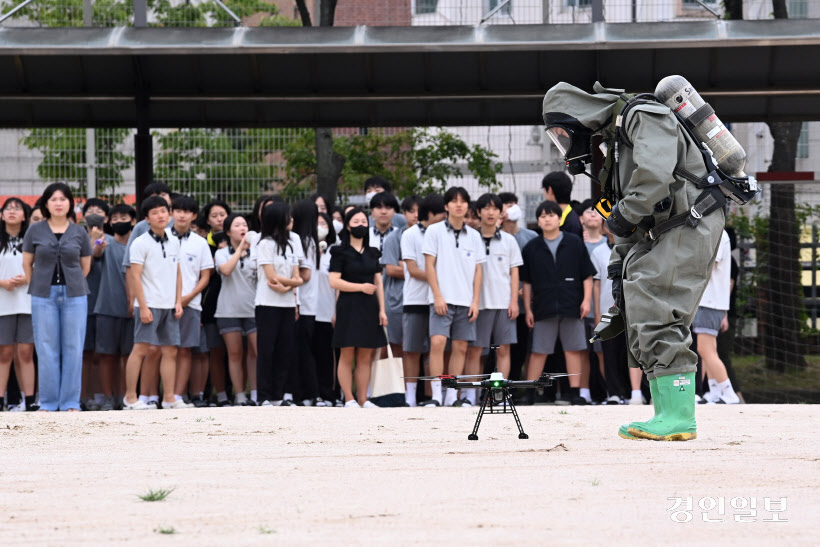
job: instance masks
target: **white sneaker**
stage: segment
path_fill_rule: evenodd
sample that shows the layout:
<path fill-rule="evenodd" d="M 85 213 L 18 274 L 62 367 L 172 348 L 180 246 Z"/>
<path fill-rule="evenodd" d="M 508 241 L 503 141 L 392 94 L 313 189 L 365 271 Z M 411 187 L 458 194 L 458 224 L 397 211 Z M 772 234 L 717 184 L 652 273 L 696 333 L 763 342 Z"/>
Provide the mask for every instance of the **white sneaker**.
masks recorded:
<path fill-rule="evenodd" d="M 25 407 L 24 403 L 20 403 L 20 404 L 13 406 L 8 409 L 9 412 L 25 412 Z"/>
<path fill-rule="evenodd" d="M 621 404 L 621 400 L 619 396 L 617 395 L 610 395 L 604 402 L 605 405 L 617 405 Z"/>
<path fill-rule="evenodd" d="M 123 397 L 123 403 L 122 410 L 147 410 L 155 407 L 150 407 L 142 401 L 138 400 L 133 403 L 128 403 Z"/>
<path fill-rule="evenodd" d="M 304 399 L 302 402 L 303 406 L 308 406 L 306 407 L 313 406 L 313 401 L 310 399 Z"/>
<path fill-rule="evenodd" d="M 194 408 L 194 405 L 185 403 L 184 400 L 176 400 L 172 403 L 167 403 L 163 402 L 162 407 L 164 409 L 179 409 Z"/>
<path fill-rule="evenodd" d="M 740 400 L 735 392 L 731 390 L 727 390 L 722 393 L 718 402 L 720 404 L 740 404 Z"/>
<path fill-rule="evenodd" d="M 268 407 L 275 406 L 269 400 L 265 400 L 258 406 Z"/>
<path fill-rule="evenodd" d="M 353 400 L 345 402 L 344 407 L 345 408 L 361 408 L 356 400 Z"/>
<path fill-rule="evenodd" d="M 368 400 L 362 405 L 362 408 L 379 408 L 378 405 L 375 404 Z"/>
<path fill-rule="evenodd" d="M 643 395 L 639 395 L 641 396 L 637 396 L 630 398 L 628 404 L 631 405 L 641 405 L 645 404 L 645 401 Z"/>

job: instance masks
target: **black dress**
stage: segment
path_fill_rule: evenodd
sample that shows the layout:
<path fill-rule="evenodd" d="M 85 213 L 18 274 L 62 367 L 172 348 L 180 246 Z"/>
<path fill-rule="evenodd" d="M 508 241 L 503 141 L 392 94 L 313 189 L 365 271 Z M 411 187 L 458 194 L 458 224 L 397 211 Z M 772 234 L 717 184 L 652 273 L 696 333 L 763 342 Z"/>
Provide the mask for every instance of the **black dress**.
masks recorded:
<path fill-rule="evenodd" d="M 333 342 L 334 347 L 379 348 L 387 345 L 384 329 L 379 323 L 379 306 L 377 294 L 368 295 L 362 292 L 346 292 L 340 291 L 336 306 L 336 318 Z M 362 254 L 346 243 L 330 248 L 331 256 L 329 271 L 341 273 L 342 280 L 353 283 L 374 283 L 375 274 L 382 272 L 382 266 L 378 263 L 381 253 L 375 248 L 365 247 Z"/>

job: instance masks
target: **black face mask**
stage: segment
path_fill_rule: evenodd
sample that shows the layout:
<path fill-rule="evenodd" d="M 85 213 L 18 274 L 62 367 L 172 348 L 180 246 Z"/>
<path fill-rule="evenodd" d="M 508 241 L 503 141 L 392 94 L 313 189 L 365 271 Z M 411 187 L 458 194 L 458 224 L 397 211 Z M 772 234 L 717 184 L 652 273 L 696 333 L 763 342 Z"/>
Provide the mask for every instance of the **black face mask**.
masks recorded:
<path fill-rule="evenodd" d="M 368 226 L 356 226 L 354 227 L 350 227 L 349 230 L 351 236 L 357 239 L 362 239 L 367 235 L 369 230 Z"/>
<path fill-rule="evenodd" d="M 132 228 L 132 224 L 129 222 L 119 222 L 115 223 L 111 223 L 111 227 L 114 233 L 117 235 L 123 236 L 130 232 Z"/>

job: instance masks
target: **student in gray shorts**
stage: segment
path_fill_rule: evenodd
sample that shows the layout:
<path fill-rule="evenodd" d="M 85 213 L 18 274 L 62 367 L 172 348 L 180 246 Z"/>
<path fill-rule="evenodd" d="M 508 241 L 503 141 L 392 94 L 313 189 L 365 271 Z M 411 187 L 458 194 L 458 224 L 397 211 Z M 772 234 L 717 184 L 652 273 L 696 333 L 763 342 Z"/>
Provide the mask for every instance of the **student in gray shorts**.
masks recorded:
<path fill-rule="evenodd" d="M 445 212 L 443 197 L 431 193 L 421 201 L 418 208 L 419 222 L 402 233 L 401 240 L 401 255 L 403 259 L 405 280 L 403 288 L 402 329 L 403 362 L 404 374 L 408 378 L 405 383 L 405 393 L 406 403 L 411 407 L 417 405 L 417 381 L 409 378 L 421 375 L 421 359 L 423 354 L 429 351 L 429 308 L 428 300 L 429 286 L 425 269 L 425 259 L 423 251 L 425 233 L 428 227 L 444 220 Z"/>
<path fill-rule="evenodd" d="M 182 316 L 182 276 L 179 265 L 180 253 L 180 242 L 174 235 L 169 236 L 165 229 L 170 219 L 169 205 L 160 196 L 152 196 L 142 203 L 142 212 L 150 227 L 149 231 L 133 241 L 130 250 L 130 285 L 136 297 L 134 312 L 135 318 L 134 345 L 126 366 L 126 394 L 123 400 L 123 410 L 147 410 L 149 406 L 138 399 L 136 390 L 142 364 L 150 346 L 159 346 L 161 353 L 160 372 L 164 391 L 163 398 L 163 408 L 186 408 L 186 403 L 175 399 L 174 394 L 177 348 L 180 336 L 178 319 Z"/>
<path fill-rule="evenodd" d="M 510 345 L 517 341 L 516 320 L 519 312 L 518 303 L 519 268 L 523 263 L 520 249 L 514 237 L 498 228 L 503 206 L 498 195 L 488 193 L 481 196 L 475 204 L 481 221 L 480 229 L 486 261 L 481 264 L 483 273 L 476 338 L 470 345 L 467 355 L 466 374 L 479 374 L 481 370 L 481 353 L 492 344 L 498 346 L 496 355 L 498 371 L 508 378 L 510 370 Z M 476 390 L 466 390 L 471 404 L 475 404 Z"/>
<path fill-rule="evenodd" d="M 435 377 L 444 373 L 444 355 L 446 343 L 450 338 L 452 350 L 447 374 L 460 375 L 464 368 L 468 342 L 475 339 L 475 321 L 478 316 L 479 301 L 482 279 L 481 263 L 486 261 L 482 240 L 478 232 L 466 225 L 465 219 L 470 203 L 469 193 L 463 187 L 451 187 L 444 195 L 445 207 L 448 213 L 448 220 L 430 226 L 425 233 L 424 242 L 425 267 L 431 291 L 429 295 L 431 347 L 430 356 L 430 374 Z M 432 381 L 433 399 L 428 406 L 441 406 L 440 382 Z M 456 403 L 457 393 L 455 389 L 449 388 L 443 402 L 446 407 Z"/>
<path fill-rule="evenodd" d="M 100 260 L 101 274 L 99 292 L 94 309 L 97 335 L 95 349 L 99 362 L 99 382 L 102 393 L 101 410 L 114 410 L 115 398 L 119 399 L 123 396 L 120 390 L 122 373 L 121 358 L 128 356 L 133 346 L 134 322 L 130 316 L 125 284 L 125 278 L 121 266 L 130 234 L 136 219 L 136 213 L 133 207 L 125 204 L 117 204 L 110 211 L 110 225 L 115 235 L 105 235 L 105 244 Z"/>
<path fill-rule="evenodd" d="M 586 404 L 586 399 L 580 395 L 583 355 L 587 348 L 583 318 L 589 313 L 593 279 L 596 272 L 582 239 L 574 234 L 559 230 L 562 210 L 556 202 L 544 201 L 537 207 L 536 214 L 543 237 L 535 238 L 527 244 L 522 253 L 524 264 L 521 269 L 521 279 L 524 284 L 524 302 L 528 326 L 533 327 L 532 350 L 527 370 L 527 380 L 534 380 L 541 376 L 547 356 L 554 352 L 556 339 L 560 336 L 565 355 L 569 377 L 572 404 Z M 531 399 L 532 392 L 526 395 Z"/>

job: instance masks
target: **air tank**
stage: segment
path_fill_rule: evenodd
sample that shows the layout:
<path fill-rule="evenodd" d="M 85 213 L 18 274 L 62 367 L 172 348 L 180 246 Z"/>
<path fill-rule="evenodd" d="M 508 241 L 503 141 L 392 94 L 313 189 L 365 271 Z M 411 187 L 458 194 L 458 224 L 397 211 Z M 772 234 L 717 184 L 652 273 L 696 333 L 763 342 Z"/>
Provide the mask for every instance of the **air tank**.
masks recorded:
<path fill-rule="evenodd" d="M 743 148 L 721 121 L 709 104 L 705 102 L 696 90 L 684 77 L 677 75 L 664 77 L 658 84 L 655 91 L 655 96 L 668 107 L 681 115 L 684 120 L 688 121 L 693 132 L 700 141 L 706 144 L 711 151 L 717 165 L 722 171 L 730 176 L 741 177 L 745 176 L 744 169 L 747 157 Z"/>

